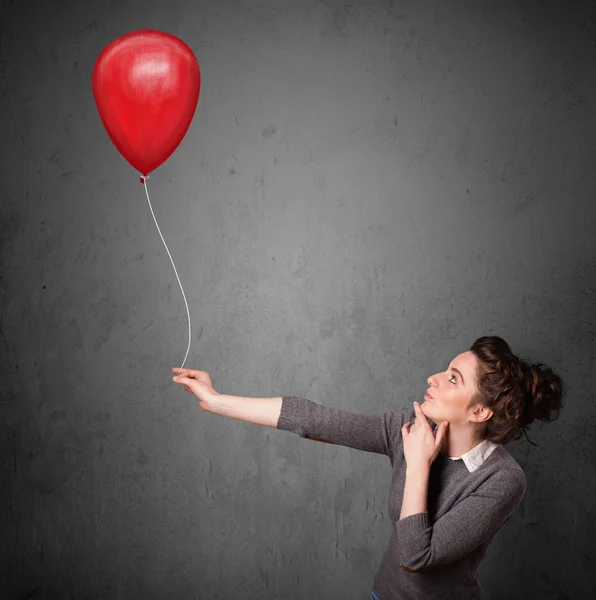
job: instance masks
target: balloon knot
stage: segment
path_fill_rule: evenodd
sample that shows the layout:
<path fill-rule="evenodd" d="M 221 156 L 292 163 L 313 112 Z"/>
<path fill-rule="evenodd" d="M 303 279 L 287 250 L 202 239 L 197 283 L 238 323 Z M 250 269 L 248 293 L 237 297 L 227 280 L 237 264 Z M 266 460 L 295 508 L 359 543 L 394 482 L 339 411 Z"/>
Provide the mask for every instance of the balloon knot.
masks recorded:
<path fill-rule="evenodd" d="M 140 177 L 140 182 L 143 183 L 144 183 L 146 179 L 149 179 L 149 175 L 144 175 Z"/>

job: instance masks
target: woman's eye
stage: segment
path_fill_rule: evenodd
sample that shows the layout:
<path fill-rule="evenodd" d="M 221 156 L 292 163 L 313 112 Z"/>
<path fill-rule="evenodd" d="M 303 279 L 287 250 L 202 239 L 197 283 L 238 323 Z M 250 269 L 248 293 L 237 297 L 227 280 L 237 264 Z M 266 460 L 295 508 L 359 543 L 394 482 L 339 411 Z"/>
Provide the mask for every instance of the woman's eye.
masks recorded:
<path fill-rule="evenodd" d="M 452 375 L 450 379 L 448 380 L 451 381 L 451 379 L 456 379 L 455 375 Z M 457 380 L 454 382 L 457 383 Z"/>

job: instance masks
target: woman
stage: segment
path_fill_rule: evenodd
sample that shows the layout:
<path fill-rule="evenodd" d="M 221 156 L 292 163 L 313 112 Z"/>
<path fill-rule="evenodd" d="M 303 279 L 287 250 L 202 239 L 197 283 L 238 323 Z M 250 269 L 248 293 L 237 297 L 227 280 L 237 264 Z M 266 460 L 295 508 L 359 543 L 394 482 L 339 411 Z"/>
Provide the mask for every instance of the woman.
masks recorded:
<path fill-rule="evenodd" d="M 391 537 L 374 580 L 371 600 L 482 599 L 483 593 L 478 574 L 478 567 L 492 539 L 522 501 L 526 486 L 525 473 L 503 445 L 520 437 L 535 419 L 552 421 L 551 412 L 561 410 L 564 393 L 562 379 L 541 364 L 531 365 L 513 354 L 508 344 L 499 336 L 485 336 L 476 340 L 468 351 L 456 356 L 445 370 L 428 378 L 429 389 L 422 404 L 414 401 L 411 413 L 360 414 L 322 406 L 304 398 L 289 396 L 273 398 L 245 398 L 219 394 L 214 390 L 208 372 L 172 369 L 181 375 L 173 379 L 199 398 L 201 408 L 225 416 L 293 432 L 305 438 L 387 455 L 392 467 L 388 510 L 393 524 Z"/>

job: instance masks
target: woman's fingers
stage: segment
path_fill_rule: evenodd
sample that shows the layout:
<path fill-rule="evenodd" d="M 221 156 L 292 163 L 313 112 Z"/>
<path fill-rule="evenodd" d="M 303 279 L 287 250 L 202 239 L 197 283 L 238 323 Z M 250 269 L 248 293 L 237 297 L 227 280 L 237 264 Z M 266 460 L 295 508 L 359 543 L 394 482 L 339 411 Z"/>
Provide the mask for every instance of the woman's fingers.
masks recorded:
<path fill-rule="evenodd" d="M 444 438 L 446 434 L 448 425 L 448 421 L 443 421 L 439 426 L 436 431 L 435 438 L 436 443 L 436 447 L 439 448 L 442 444 Z"/>
<path fill-rule="evenodd" d="M 188 369 L 172 368 L 172 371 L 176 373 L 181 376 L 192 378 L 196 378 L 199 372 L 200 371 Z"/>
<path fill-rule="evenodd" d="M 416 425 L 422 425 L 424 421 L 428 425 L 426 421 L 425 416 L 422 412 L 420 405 L 418 402 L 414 402 L 414 408 L 416 415 Z"/>
<path fill-rule="evenodd" d="M 197 381 L 183 375 L 178 375 L 173 378 L 173 380 L 175 383 L 183 385 L 184 389 L 188 392 L 192 392 L 192 388 L 190 387 L 191 383 Z"/>

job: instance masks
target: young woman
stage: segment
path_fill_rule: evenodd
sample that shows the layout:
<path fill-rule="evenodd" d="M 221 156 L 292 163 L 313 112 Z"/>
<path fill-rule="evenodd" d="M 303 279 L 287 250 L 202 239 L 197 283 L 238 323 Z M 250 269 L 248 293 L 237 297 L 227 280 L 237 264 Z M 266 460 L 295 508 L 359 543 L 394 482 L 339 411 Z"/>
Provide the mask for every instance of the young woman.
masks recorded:
<path fill-rule="evenodd" d="M 388 509 L 393 525 L 390 540 L 374 580 L 371 600 L 482 599 L 483 593 L 478 574 L 478 567 L 493 537 L 515 510 L 524 496 L 526 485 L 525 473 L 503 445 L 521 437 L 535 419 L 552 421 L 552 412 L 562 409 L 564 381 L 541 363 L 531 365 L 513 354 L 508 344 L 498 336 L 485 336 L 477 339 L 467 351 L 455 357 L 444 371 L 431 376 L 423 403 L 414 402 L 411 413 L 388 412 L 377 414 L 360 414 L 323 406 L 301 397 L 247 398 L 219 394 L 214 389 L 208 373 L 202 371 L 171 369 L 180 375 L 173 379 L 199 398 L 201 408 L 225 416 L 293 432 L 304 438 L 387 455 L 392 467 Z"/>

